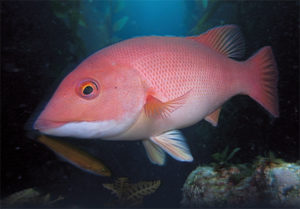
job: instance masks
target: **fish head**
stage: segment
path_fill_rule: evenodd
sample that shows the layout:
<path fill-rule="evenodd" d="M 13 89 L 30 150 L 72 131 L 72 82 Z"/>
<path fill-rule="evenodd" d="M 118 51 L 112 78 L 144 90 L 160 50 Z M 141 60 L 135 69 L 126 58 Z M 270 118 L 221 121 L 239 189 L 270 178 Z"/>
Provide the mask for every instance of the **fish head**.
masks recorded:
<path fill-rule="evenodd" d="M 34 124 L 34 128 L 45 134 L 66 137 L 89 138 L 104 138 L 119 135 L 131 127 L 137 119 L 143 108 L 146 95 L 138 71 L 128 66 L 122 64 L 118 64 L 106 58 L 100 57 L 96 54 L 88 58 L 83 62 L 73 71 L 65 77 L 44 109 L 39 116 Z"/>

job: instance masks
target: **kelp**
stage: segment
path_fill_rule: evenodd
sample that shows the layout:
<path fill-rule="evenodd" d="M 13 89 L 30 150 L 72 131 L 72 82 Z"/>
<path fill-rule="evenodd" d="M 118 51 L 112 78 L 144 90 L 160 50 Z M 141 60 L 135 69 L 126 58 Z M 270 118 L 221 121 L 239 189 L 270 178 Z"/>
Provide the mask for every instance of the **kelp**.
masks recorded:
<path fill-rule="evenodd" d="M 75 46 L 75 54 L 78 56 L 85 56 L 86 49 L 84 44 L 82 40 L 77 33 L 78 29 L 79 26 L 83 27 L 87 27 L 87 24 L 85 19 L 81 11 L 80 12 L 80 7 L 81 1 L 79 0 L 67 1 L 56 0 L 52 0 L 50 1 L 53 14 L 64 23 L 67 28 L 69 29 L 71 34 L 70 38 L 70 42 Z"/>
<path fill-rule="evenodd" d="M 123 30 L 128 22 L 129 16 L 121 16 L 117 14 L 124 9 L 126 2 L 117 0 L 113 1 L 109 1 L 97 2 L 97 7 L 94 1 L 90 1 L 87 7 L 86 6 L 87 11 L 93 12 L 97 12 L 97 19 L 91 22 L 87 22 L 88 19 L 85 18 L 82 8 L 85 3 L 79 0 L 70 1 L 62 0 L 51 0 L 51 7 L 54 15 L 59 19 L 70 29 L 71 33 L 71 38 L 70 40 L 75 47 L 76 53 L 78 53 L 85 56 L 86 48 L 83 41 L 77 33 L 79 29 L 91 31 L 91 28 L 96 28 L 95 32 L 98 37 L 97 40 L 97 49 L 101 48 L 121 40 L 121 39 L 114 34 L 122 30 Z M 98 6 L 101 4 L 101 7 Z"/>
<path fill-rule="evenodd" d="M 210 3 L 211 6 L 206 10 L 204 14 L 194 27 L 190 32 L 191 35 L 196 35 L 200 34 L 200 33 L 205 31 L 211 27 L 211 26 L 208 25 L 208 26 L 205 25 L 207 21 L 215 12 L 219 7 L 220 5 L 223 1 L 221 0 L 211 0 Z"/>
<path fill-rule="evenodd" d="M 116 20 L 115 21 L 115 16 L 122 10 L 124 9 L 125 2 L 123 1 L 109 1 L 106 6 L 105 11 L 103 15 L 103 21 L 99 24 L 98 28 L 99 30 L 99 34 L 106 40 L 105 45 L 111 44 L 120 41 L 121 39 L 115 35 L 115 33 L 121 31 L 124 27 L 128 21 L 128 16 L 124 16 Z"/>
<path fill-rule="evenodd" d="M 129 18 L 127 17 L 129 16 L 123 16 L 123 17 L 116 21 L 113 26 L 113 31 L 116 32 L 122 30 L 126 24 Z"/>
<path fill-rule="evenodd" d="M 116 179 L 114 183 L 112 184 L 103 184 L 103 187 L 111 191 L 112 193 L 113 194 L 117 196 L 117 201 L 114 203 L 118 206 L 137 206 L 142 204 L 144 196 L 149 195 L 153 193 L 157 190 L 160 185 L 160 180 L 152 181 L 143 181 L 133 184 L 128 183 L 128 178 L 124 177 L 123 177 Z"/>
<path fill-rule="evenodd" d="M 87 26 L 86 21 L 80 10 L 80 4 L 81 2 L 79 0 L 69 1 L 52 0 L 51 3 L 52 10 L 55 16 L 62 19 L 66 22 L 67 26 L 71 28 L 76 32 L 79 25 L 86 26 Z"/>

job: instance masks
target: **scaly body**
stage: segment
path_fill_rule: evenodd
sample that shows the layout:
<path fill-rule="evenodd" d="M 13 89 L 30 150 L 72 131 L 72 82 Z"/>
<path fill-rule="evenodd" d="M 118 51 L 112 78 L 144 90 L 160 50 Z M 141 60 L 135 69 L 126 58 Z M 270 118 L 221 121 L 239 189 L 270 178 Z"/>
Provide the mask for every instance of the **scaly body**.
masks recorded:
<path fill-rule="evenodd" d="M 147 138 L 165 131 L 189 126 L 199 121 L 217 109 L 223 103 L 232 96 L 242 92 L 241 81 L 243 81 L 242 72 L 246 71 L 247 66 L 242 63 L 236 61 L 228 58 L 203 44 L 195 44 L 194 40 L 183 38 L 157 37 L 140 37 L 142 38 L 131 39 L 103 50 L 96 54 L 98 60 L 103 56 L 107 57 L 113 63 L 121 63 L 130 66 L 139 72 L 142 80 L 146 82 L 147 87 L 150 88 L 156 98 L 163 102 L 170 101 L 186 94 L 188 94 L 184 104 L 166 118 L 155 118 L 150 121 L 143 113 L 143 109 L 141 109 L 140 118 L 136 125 L 127 132 L 115 137 L 116 140 L 125 137 L 130 140 L 135 139 Z M 136 131 L 140 132 L 137 135 Z"/>

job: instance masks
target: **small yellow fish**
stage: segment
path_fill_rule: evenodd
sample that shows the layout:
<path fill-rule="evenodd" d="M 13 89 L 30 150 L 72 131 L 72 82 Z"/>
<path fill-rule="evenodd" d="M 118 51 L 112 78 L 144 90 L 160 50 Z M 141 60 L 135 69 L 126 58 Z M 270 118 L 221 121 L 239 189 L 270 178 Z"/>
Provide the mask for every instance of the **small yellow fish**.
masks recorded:
<path fill-rule="evenodd" d="M 51 138 L 47 136 L 41 135 L 42 136 L 38 137 L 38 141 L 42 143 L 51 149 L 56 153 L 64 158 L 74 165 L 82 169 L 95 174 L 103 176 L 111 176 L 111 171 L 101 162 L 96 158 L 92 156 L 84 151 L 79 149 L 68 143 L 57 140 L 53 138 Z"/>

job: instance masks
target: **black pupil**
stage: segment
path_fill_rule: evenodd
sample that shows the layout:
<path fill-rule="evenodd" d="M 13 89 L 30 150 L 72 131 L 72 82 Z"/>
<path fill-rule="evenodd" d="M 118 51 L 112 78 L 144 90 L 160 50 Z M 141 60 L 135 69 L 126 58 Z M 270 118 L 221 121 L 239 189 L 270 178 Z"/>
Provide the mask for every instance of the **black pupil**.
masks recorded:
<path fill-rule="evenodd" d="M 85 95 L 89 95 L 90 94 L 93 92 L 93 88 L 90 86 L 88 86 L 84 88 L 83 92 Z"/>

